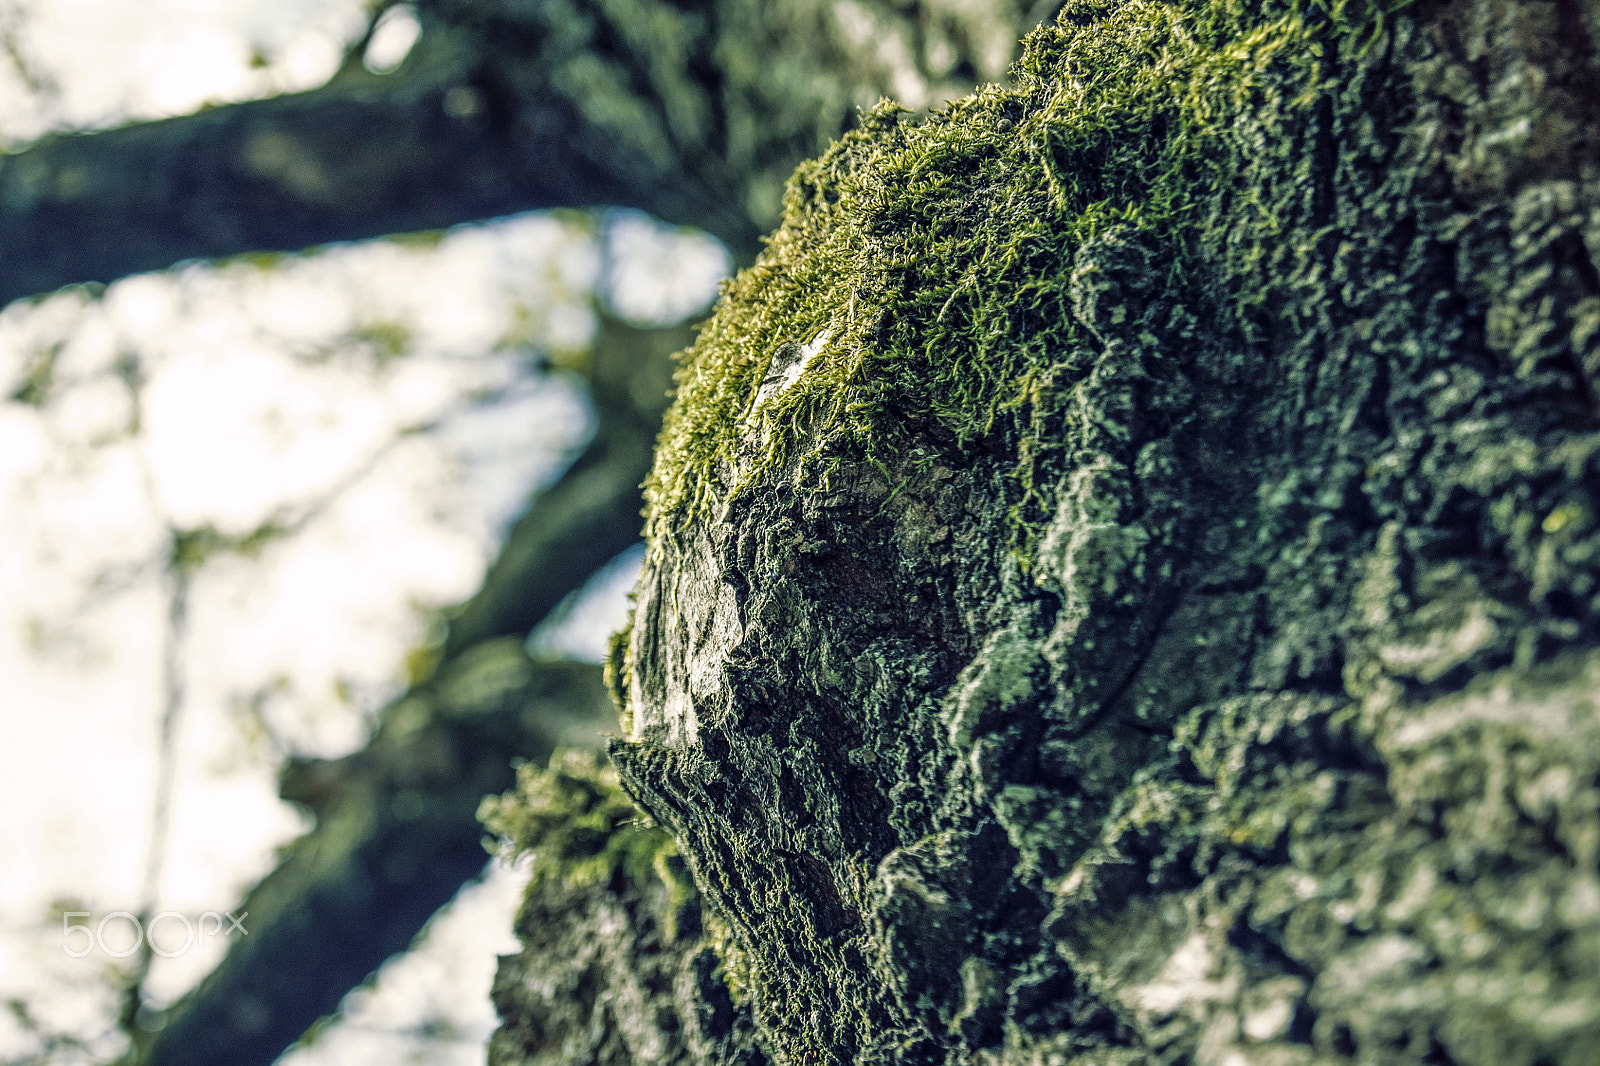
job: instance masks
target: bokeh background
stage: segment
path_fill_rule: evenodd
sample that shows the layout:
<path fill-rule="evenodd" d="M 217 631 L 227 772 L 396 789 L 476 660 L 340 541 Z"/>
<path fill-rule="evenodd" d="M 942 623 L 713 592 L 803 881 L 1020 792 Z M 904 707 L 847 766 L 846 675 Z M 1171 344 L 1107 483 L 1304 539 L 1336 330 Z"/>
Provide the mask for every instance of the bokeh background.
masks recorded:
<path fill-rule="evenodd" d="M 273 865 L 277 849 L 306 829 L 305 816 L 277 797 L 277 771 L 288 755 L 335 757 L 357 749 L 438 630 L 440 613 L 475 591 L 509 524 L 586 442 L 594 419 L 577 366 L 603 311 L 637 324 L 673 324 L 702 314 L 730 263 L 715 239 L 620 211 L 531 214 L 424 236 L 193 265 L 16 302 L 0 312 L 0 910 L 0 1063 L 105 1062 L 125 1046 L 115 1019 L 134 956 L 68 955 L 62 920 L 70 913 L 227 911 Z M 0 149 L 15 150 L 52 131 L 103 128 L 321 84 L 368 29 L 368 6 L 356 0 L 0 0 Z M 279 1060 L 286 1063 L 477 1063 L 495 1020 L 486 996 L 497 953 L 515 949 L 509 930 L 522 873 L 494 864 L 432 923 L 417 946 L 348 998 L 341 1016 Z M 530 638 L 540 652 L 597 661 L 624 609 L 639 557 L 625 553 Z M 143 994 L 156 1007 L 175 1001 L 215 964 L 227 942 L 210 935 L 182 954 L 152 959 Z M 363 52 L 369 70 L 396 68 L 418 33 L 403 5 L 385 16 Z M 132 939 L 125 923 L 110 923 L 105 940 Z"/>

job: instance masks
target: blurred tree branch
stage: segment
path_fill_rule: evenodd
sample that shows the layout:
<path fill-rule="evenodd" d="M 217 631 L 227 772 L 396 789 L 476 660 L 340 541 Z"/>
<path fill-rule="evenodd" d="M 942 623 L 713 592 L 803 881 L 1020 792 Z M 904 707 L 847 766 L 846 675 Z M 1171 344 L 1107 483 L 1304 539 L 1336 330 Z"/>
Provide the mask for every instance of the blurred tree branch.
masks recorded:
<path fill-rule="evenodd" d="M 0 302 L 84 280 L 106 282 L 182 260 L 261 250 L 299 250 L 316 244 L 430 229 L 529 209 L 617 204 L 641 207 L 670 220 L 696 222 L 736 245 L 748 245 L 754 234 L 740 217 L 718 217 L 716 196 L 688 181 L 674 181 L 625 143 L 598 136 L 557 96 L 511 119 L 484 111 L 452 115 L 447 107 L 453 89 L 423 75 L 394 75 L 394 83 L 364 72 L 314 92 L 239 104 L 178 118 L 103 132 L 55 136 L 0 161 L 0 242 L 9 250 L 0 271 Z"/>
<path fill-rule="evenodd" d="M 238 906 L 247 934 L 234 936 L 227 957 L 197 990 L 166 1013 L 153 1033 L 134 1025 L 132 1061 L 191 1065 L 269 1063 L 393 954 L 405 950 L 427 919 L 486 864 L 476 812 L 482 797 L 511 787 L 514 758 L 543 763 L 556 746 L 593 746 L 616 719 L 597 666 L 530 659 L 524 647 L 527 631 L 600 566 L 640 537 L 640 492 L 666 393 L 671 354 L 689 342 L 689 328 L 637 329 L 607 316 L 596 342 L 589 372 L 600 422 L 592 443 L 557 482 L 540 494 L 513 530 L 480 593 L 460 609 L 431 674 L 387 707 L 367 748 L 340 760 L 292 760 L 282 775 L 281 793 L 316 814 L 316 827 L 289 847 L 278 866 Z"/>
<path fill-rule="evenodd" d="M 742 259 L 754 253 L 759 235 L 775 222 L 783 183 L 795 164 L 847 129 L 857 110 L 889 94 L 914 107 L 930 106 L 1004 74 L 1021 32 L 1055 7 L 1004 0 L 962 6 L 862 3 L 843 9 L 826 0 L 773 5 L 744 0 L 676 4 L 650 0 L 606 4 L 568 0 L 428 0 L 418 5 L 423 35 L 397 72 L 377 76 L 352 63 L 320 89 L 95 133 L 56 135 L 0 160 L 0 302 L 76 282 L 104 281 L 186 260 L 412 232 L 543 207 L 629 206 L 717 235 Z"/>

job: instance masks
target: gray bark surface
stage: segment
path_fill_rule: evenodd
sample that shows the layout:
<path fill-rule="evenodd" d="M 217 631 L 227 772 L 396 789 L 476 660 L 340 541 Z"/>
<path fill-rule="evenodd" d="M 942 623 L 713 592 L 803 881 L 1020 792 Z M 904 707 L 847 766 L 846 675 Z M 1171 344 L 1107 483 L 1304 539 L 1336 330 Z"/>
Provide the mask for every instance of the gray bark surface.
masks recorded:
<path fill-rule="evenodd" d="M 882 116 L 795 179 L 784 228 L 730 293 L 688 360 L 652 482 L 651 549 L 628 640 L 613 663 L 628 736 L 610 749 L 625 786 L 673 836 L 711 910 L 727 923 L 761 1043 L 776 1063 L 1588 1064 L 1600 1060 L 1600 437 L 1600 55 L 1594 4 L 1479 0 L 1389 10 L 1132 3 L 1071 6 L 1057 29 L 1035 38 L 1015 91 L 986 93 L 919 128 Z M 947 393 L 952 365 L 1005 368 L 988 424 Z M 1034 248 L 1026 263 L 939 250 Z M 1196 99 L 1212 110 L 1204 126 L 1184 126 Z"/>

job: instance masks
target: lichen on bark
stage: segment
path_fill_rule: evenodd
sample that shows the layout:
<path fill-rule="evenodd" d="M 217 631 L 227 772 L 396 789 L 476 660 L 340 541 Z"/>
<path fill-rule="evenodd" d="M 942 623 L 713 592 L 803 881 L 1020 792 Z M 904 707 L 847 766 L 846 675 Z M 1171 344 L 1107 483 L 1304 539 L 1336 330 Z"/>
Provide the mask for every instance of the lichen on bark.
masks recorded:
<path fill-rule="evenodd" d="M 741 957 L 744 994 L 765 1050 L 779 1063 L 1588 1063 L 1600 1058 L 1600 626 L 1597 392 L 1600 358 L 1600 76 L 1594 5 L 1473 0 L 1382 6 L 1130 0 L 1074 7 L 1030 38 L 1011 87 L 987 89 L 916 125 L 883 108 L 790 183 L 784 223 L 754 267 L 735 278 L 684 365 L 649 487 L 651 552 L 611 673 L 628 725 L 610 751 L 626 788 L 665 827 Z"/>

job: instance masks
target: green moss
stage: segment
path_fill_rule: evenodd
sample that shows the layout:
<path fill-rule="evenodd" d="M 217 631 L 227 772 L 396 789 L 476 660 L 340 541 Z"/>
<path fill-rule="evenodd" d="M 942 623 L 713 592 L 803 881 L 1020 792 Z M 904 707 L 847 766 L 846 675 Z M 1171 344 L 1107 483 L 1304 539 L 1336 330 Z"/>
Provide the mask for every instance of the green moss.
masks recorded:
<path fill-rule="evenodd" d="M 524 896 L 532 902 L 550 885 L 577 890 L 592 886 L 626 892 L 622 880 L 639 889 L 665 888 L 652 909 L 670 944 L 678 940 L 681 920 L 688 911 L 699 914 L 686 925 L 703 929 L 695 950 L 709 948 L 718 960 L 717 974 L 735 1004 L 747 1003 L 752 985 L 751 966 L 731 926 L 706 906 L 681 858 L 674 838 L 637 808 L 621 789 L 615 768 L 598 752 L 565 748 L 556 752 L 545 770 L 526 763 L 519 767 L 517 788 L 502 795 L 484 798 L 477 818 L 499 839 L 486 844 L 512 862 L 525 854 L 533 859 L 530 882 Z"/>
<path fill-rule="evenodd" d="M 627 679 L 631 673 L 630 649 L 633 625 L 632 621 L 633 615 L 630 601 L 629 622 L 611 635 L 608 645 L 608 652 L 604 665 L 604 683 L 619 711 L 621 736 L 631 735 L 633 727 L 631 708 L 627 690 Z"/>
<path fill-rule="evenodd" d="M 680 865 L 668 862 L 677 852 L 671 835 L 649 822 L 620 789 L 615 769 L 597 753 L 570 749 L 556 752 L 547 770 L 527 763 L 518 768 L 518 787 L 502 796 L 485 798 L 478 812 L 479 820 L 503 841 L 500 851 L 510 860 L 526 854 L 534 857 L 530 895 L 551 880 L 573 887 L 606 882 L 620 873 L 642 884 L 659 877 L 671 893 L 674 910 L 694 892 Z"/>
<path fill-rule="evenodd" d="M 749 956 L 739 944 L 731 925 L 713 911 L 707 910 L 703 916 L 705 931 L 704 942 L 713 952 L 720 964 L 718 974 L 735 1006 L 743 1006 L 750 1003 L 756 977 Z"/>
<path fill-rule="evenodd" d="M 1165 4 L 1133 1 L 1070 5 L 1061 22 L 1030 35 L 1010 88 L 987 87 L 917 125 L 886 101 L 820 159 L 801 166 L 788 185 L 783 224 L 755 265 L 734 279 L 679 373 L 677 402 L 667 419 L 647 493 L 653 542 L 707 514 L 711 498 L 736 495 L 791 459 L 802 474 L 824 474 L 841 459 L 898 463 L 932 439 L 959 453 L 997 432 L 1026 427 L 1028 415 L 1086 371 L 1087 355 L 1107 325 L 1093 320 L 1095 278 L 1074 267 L 1076 250 L 1110 230 L 1135 232 L 1157 247 L 1155 284 L 1188 297 L 1177 306 L 1205 306 L 1246 337 L 1288 260 L 1309 258 L 1312 248 L 1283 247 L 1282 236 L 1314 206 L 1302 203 L 1312 182 L 1284 182 L 1267 150 L 1275 115 L 1319 106 L 1325 62 L 1336 49 L 1355 49 L 1381 29 L 1384 9 L 1369 4 L 1279 5 L 1266 16 L 1233 0 Z M 809 342 L 827 330 L 826 342 L 798 379 L 756 408 L 755 398 L 779 348 Z M 1038 455 L 1023 446 L 1017 481 L 1025 499 Z"/>

